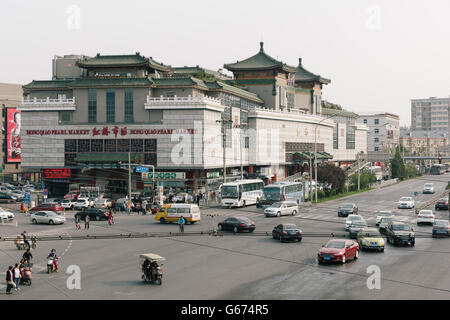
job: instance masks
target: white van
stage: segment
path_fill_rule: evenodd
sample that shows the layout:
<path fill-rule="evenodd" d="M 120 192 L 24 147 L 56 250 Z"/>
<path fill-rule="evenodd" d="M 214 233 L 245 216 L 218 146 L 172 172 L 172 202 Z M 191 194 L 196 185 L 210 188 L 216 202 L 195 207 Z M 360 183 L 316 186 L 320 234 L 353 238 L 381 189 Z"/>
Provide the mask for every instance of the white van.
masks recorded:
<path fill-rule="evenodd" d="M 191 225 L 196 222 L 201 220 L 201 213 L 199 207 L 195 204 L 174 203 L 176 204 L 171 204 L 167 209 L 167 215 L 165 219 L 167 221 L 178 221 L 179 218 L 182 217 L 186 220 L 186 225 L 189 221 Z"/>

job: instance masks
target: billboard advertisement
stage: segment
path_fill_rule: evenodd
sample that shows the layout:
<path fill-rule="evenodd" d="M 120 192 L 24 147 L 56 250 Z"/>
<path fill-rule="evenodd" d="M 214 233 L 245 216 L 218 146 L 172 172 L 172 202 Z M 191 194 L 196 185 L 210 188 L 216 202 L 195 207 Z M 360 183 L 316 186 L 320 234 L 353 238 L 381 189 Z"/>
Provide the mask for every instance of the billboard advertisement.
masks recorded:
<path fill-rule="evenodd" d="M 20 136 L 21 122 L 21 112 L 17 110 L 12 108 L 8 108 L 7 111 L 7 162 L 14 163 L 19 163 L 21 160 L 21 140 Z"/>

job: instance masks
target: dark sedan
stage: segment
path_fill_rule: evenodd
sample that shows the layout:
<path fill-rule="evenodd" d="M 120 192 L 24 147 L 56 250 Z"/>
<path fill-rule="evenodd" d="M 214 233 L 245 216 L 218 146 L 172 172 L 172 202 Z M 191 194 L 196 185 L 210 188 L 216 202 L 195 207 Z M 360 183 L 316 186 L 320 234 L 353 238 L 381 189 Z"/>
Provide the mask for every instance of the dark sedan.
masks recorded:
<path fill-rule="evenodd" d="M 236 233 L 242 231 L 244 231 L 253 232 L 255 228 L 255 223 L 249 219 L 245 217 L 230 217 L 219 223 L 218 224 L 218 229 L 219 231 L 230 230 Z"/>
<path fill-rule="evenodd" d="M 441 198 L 435 202 L 435 210 L 447 210 L 449 209 L 448 204 L 448 199 L 446 198 Z"/>
<path fill-rule="evenodd" d="M 15 203 L 17 199 L 12 196 L 8 194 L 4 193 L 0 193 L 0 203 Z"/>
<path fill-rule="evenodd" d="M 75 218 L 79 217 L 83 221 L 88 214 L 92 221 L 93 220 L 99 221 L 102 220 L 108 220 L 109 218 L 108 214 L 110 213 L 106 210 L 97 208 L 89 208 L 85 210 L 78 212 L 75 214 Z"/>
<path fill-rule="evenodd" d="M 358 207 L 353 203 L 345 203 L 341 205 L 340 205 L 338 209 L 338 216 L 341 217 L 346 217 L 351 214 L 358 214 Z"/>
<path fill-rule="evenodd" d="M 273 228 L 272 235 L 273 239 L 277 239 L 281 241 L 286 240 L 297 240 L 300 242 L 302 239 L 302 231 L 294 224 L 280 224 Z"/>
<path fill-rule="evenodd" d="M 353 221 L 349 228 L 349 235 L 351 239 L 356 239 L 357 237 L 357 235 L 361 229 L 365 228 L 368 226 L 366 222 L 363 220 Z"/>

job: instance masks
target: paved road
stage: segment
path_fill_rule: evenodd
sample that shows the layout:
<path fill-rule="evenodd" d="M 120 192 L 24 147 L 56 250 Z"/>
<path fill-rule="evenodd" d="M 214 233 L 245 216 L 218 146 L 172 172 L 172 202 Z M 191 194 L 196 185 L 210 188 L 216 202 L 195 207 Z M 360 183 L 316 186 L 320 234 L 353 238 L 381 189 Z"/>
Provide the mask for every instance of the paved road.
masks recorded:
<path fill-rule="evenodd" d="M 7 298 L 12 299 L 185 299 L 193 300 L 200 299 L 450 299 L 450 239 L 419 238 L 414 248 L 387 246 L 384 253 L 362 252 L 359 260 L 342 265 L 317 266 L 316 255 L 321 245 L 327 242 L 328 237 L 305 237 L 301 243 L 281 243 L 269 237 L 251 234 L 229 235 L 217 237 L 207 235 L 159 238 L 98 240 L 69 240 L 38 243 L 38 248 L 33 252 L 35 263 L 34 284 Z M 370 225 L 374 225 L 376 212 L 383 209 L 392 209 L 398 219 L 413 224 L 417 233 L 431 235 L 431 226 L 415 226 L 416 216 L 413 210 L 396 210 L 396 203 L 401 196 L 412 196 L 415 190 L 419 192 L 416 203 L 430 200 L 433 196 L 420 193 L 425 182 L 434 182 L 436 194 L 444 190 L 450 178 L 450 173 L 442 176 L 425 176 L 418 179 L 406 181 L 393 186 L 302 209 L 300 214 L 294 217 L 266 218 L 255 206 L 239 209 L 215 209 L 203 210 L 202 223 L 186 226 L 186 231 L 210 230 L 213 224 L 207 213 L 217 213 L 214 224 L 226 216 L 235 215 L 247 216 L 256 222 L 257 230 L 270 232 L 274 226 L 282 222 L 294 222 L 306 233 L 326 233 L 345 234 L 344 227 L 345 218 L 338 218 L 336 209 L 341 202 L 355 202 Z M 135 216 L 117 215 L 115 226 L 108 226 L 106 222 L 92 222 L 89 231 L 84 230 L 76 231 L 73 221 L 73 213 L 67 213 L 68 222 L 61 226 L 31 225 L 27 216 L 17 214 L 18 227 L 13 224 L 0 226 L 1 235 L 13 235 L 27 229 L 28 233 L 81 235 L 90 234 L 114 234 L 130 232 L 177 232 L 177 225 L 162 225 L 154 221 L 154 216 Z M 163 286 L 144 284 L 139 277 L 138 254 L 152 251 L 165 257 Z M 21 254 L 11 243 L 0 242 L 0 268 L 5 271 L 7 266 L 20 258 Z M 45 273 L 45 257 L 52 247 L 60 253 L 62 272 L 49 275 Z M 380 290 L 369 290 L 366 285 L 367 275 L 366 270 L 369 265 L 380 266 L 382 281 Z M 69 265 L 78 265 L 81 270 L 81 290 L 68 290 L 66 284 L 69 275 L 64 272 Z M 448 219 L 448 211 L 437 211 L 437 217 Z"/>

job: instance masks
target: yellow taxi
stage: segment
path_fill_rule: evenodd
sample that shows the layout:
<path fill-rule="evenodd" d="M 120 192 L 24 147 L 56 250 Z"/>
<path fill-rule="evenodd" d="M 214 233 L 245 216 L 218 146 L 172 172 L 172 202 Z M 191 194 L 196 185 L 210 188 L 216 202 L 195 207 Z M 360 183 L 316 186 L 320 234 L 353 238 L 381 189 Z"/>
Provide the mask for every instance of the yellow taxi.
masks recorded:
<path fill-rule="evenodd" d="M 361 250 L 367 249 L 370 250 L 377 250 L 383 252 L 385 247 L 385 243 L 384 239 L 380 233 L 376 228 L 363 228 L 358 232 L 357 237 L 357 242 L 359 243 Z"/>

